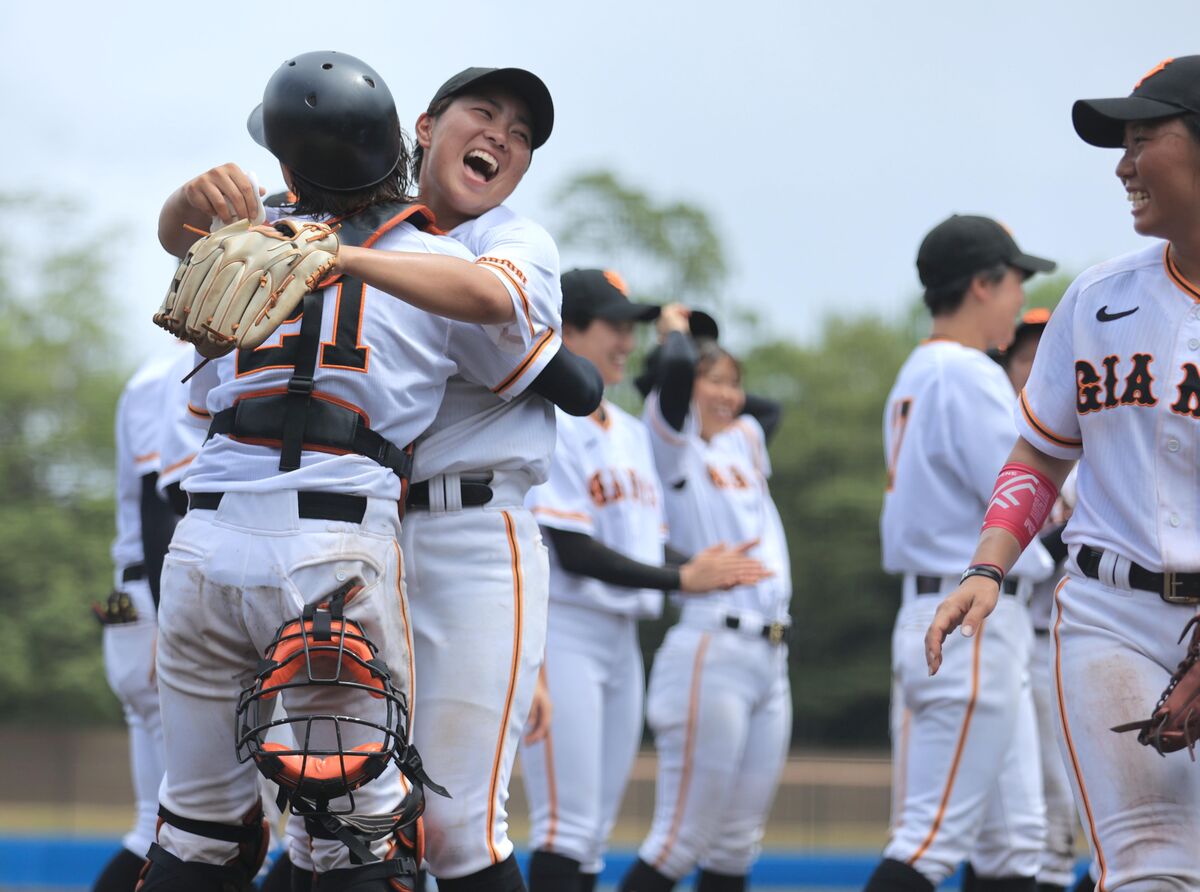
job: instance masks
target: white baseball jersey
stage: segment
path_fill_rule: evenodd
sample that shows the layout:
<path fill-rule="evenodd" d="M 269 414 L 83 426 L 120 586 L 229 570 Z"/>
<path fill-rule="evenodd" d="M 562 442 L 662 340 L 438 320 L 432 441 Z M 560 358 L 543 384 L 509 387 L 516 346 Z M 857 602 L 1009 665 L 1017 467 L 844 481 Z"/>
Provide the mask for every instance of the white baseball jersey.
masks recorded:
<path fill-rule="evenodd" d="M 664 560 L 665 519 L 663 495 L 645 426 L 622 409 L 605 401 L 598 412 L 582 419 L 558 412 L 557 444 L 548 482 L 531 490 L 527 502 L 540 525 L 585 534 L 613 550 L 646 564 L 661 565 Z M 550 599 L 628 616 L 655 617 L 661 613 L 663 593 L 655 590 L 620 587 L 565 571 L 551 546 L 550 565 Z"/>
<path fill-rule="evenodd" d="M 933 339 L 918 346 L 904 363 L 887 401 L 883 421 L 888 480 L 881 520 L 883 567 L 889 572 L 950 576 L 963 572 L 974 552 L 980 529 L 998 475 L 1017 439 L 1012 420 L 1013 390 L 1004 371 L 983 352 L 949 340 Z M 1052 572 L 1052 559 L 1036 539 L 1011 571 L 1013 575 L 1040 581 Z"/>
<path fill-rule="evenodd" d="M 112 559 L 119 575 L 122 568 L 143 562 L 140 504 L 141 496 L 141 478 L 160 469 L 160 439 L 163 385 L 173 357 L 158 357 L 145 362 L 128 381 L 118 401 L 115 426 L 117 484 L 116 491 L 116 537 L 111 548 Z"/>
<path fill-rule="evenodd" d="M 158 493 L 163 494 L 169 485 L 182 480 L 204 442 L 210 418 L 204 410 L 189 406 L 190 382 L 182 381 L 202 359 L 190 347 L 180 352 L 168 370 L 163 383 L 163 397 L 160 410 L 161 424 L 159 450 L 161 463 L 157 483 Z"/>
<path fill-rule="evenodd" d="M 700 435 L 695 411 L 688 412 L 682 433 L 674 430 L 661 415 L 656 390 L 648 396 L 644 409 L 658 471 L 664 487 L 670 546 L 689 556 L 721 542 L 731 547 L 754 540 L 759 543 L 748 553 L 764 564 L 774 575 L 751 586 L 743 586 L 702 596 L 688 595 L 687 604 L 703 602 L 736 611 L 747 610 L 773 621 L 788 618 L 791 593 L 790 561 L 782 523 L 767 486 L 771 470 L 762 426 L 752 416 L 742 415 L 732 426 L 706 442 Z"/>
<path fill-rule="evenodd" d="M 1185 280 L 1160 242 L 1144 250 L 1092 267 L 1074 282 L 1047 324 L 1029 380 L 1020 397 L 1015 421 L 1022 436 L 1045 454 L 1066 459 L 1078 458 L 1078 502 L 1063 537 L 1069 545 L 1085 544 L 1115 552 L 1151 570 L 1200 571 L 1200 488 L 1195 485 L 1200 460 L 1200 286 Z"/>
<path fill-rule="evenodd" d="M 430 424 L 442 400 L 446 379 L 457 370 L 451 342 L 451 323 L 369 287 L 342 290 L 337 283 L 325 289 L 320 352 L 315 373 L 314 399 L 330 400 L 358 411 L 372 429 L 398 447 L 410 444 Z M 231 436 L 219 435 L 207 441 L 192 465 L 184 486 L 188 492 L 224 491 L 263 492 L 282 490 L 334 491 L 396 500 L 400 495 L 400 481 L 392 471 L 361 455 L 303 451 L 300 469 L 281 474 L 278 449 L 234 440 Z M 296 359 L 294 343 L 300 327 L 300 316 L 281 326 L 260 348 L 239 351 L 210 364 L 212 372 L 196 375 L 190 401 L 199 408 L 199 392 L 215 377 L 215 384 L 203 397 L 204 409 L 213 415 L 234 405 L 239 398 L 253 394 L 284 393 Z M 378 249 L 441 254 L 473 259 L 461 245 L 450 239 L 421 232 L 406 221 L 389 230 L 375 245 Z"/>
<path fill-rule="evenodd" d="M 448 233 L 479 259 L 475 261 L 495 274 L 511 294 L 517 319 L 498 327 L 454 323 L 451 334 L 453 354 L 458 358 L 461 374 L 450 379 L 439 412 L 428 430 L 418 439 L 414 452 L 414 481 L 424 481 L 441 474 L 487 471 L 526 471 L 530 484 L 545 481 L 555 438 L 553 406 L 525 390 L 561 347 L 561 294 L 558 253 L 552 238 L 541 227 L 501 206 L 461 225 Z"/>

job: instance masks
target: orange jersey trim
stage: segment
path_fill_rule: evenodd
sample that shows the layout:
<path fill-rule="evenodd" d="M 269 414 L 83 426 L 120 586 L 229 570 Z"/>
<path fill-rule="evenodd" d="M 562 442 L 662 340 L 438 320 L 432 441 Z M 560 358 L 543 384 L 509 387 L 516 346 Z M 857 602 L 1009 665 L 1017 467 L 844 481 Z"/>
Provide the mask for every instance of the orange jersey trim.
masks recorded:
<path fill-rule="evenodd" d="M 690 688 L 688 714 L 685 740 L 684 761 L 679 790 L 667 838 L 660 853 L 653 866 L 657 869 L 661 868 L 669 854 L 677 838 L 685 807 L 693 769 L 702 675 L 704 658 L 711 639 L 711 633 L 704 633 L 701 638 L 693 664 L 692 682 Z"/>
<path fill-rule="evenodd" d="M 1019 395 L 1019 404 L 1023 415 L 1033 429 L 1045 439 L 1053 444 L 1068 448 L 1077 448 L 1082 446 L 1082 439 L 1070 438 L 1057 434 L 1038 419 L 1028 402 L 1024 388 Z"/>
<path fill-rule="evenodd" d="M 506 267 L 505 262 L 492 258 L 485 258 L 476 259 L 476 264 L 488 267 L 499 272 L 507 281 L 511 283 L 520 298 L 527 325 L 531 336 L 536 332 L 532 321 L 530 304 L 522 284 L 518 282 L 512 271 Z"/>
<path fill-rule="evenodd" d="M 407 695 L 407 701 L 409 709 L 408 720 L 408 728 L 413 728 L 416 707 L 414 694 L 415 684 L 415 667 L 414 644 L 412 636 L 412 625 L 409 618 L 406 592 L 404 587 L 403 556 L 398 542 L 393 541 L 397 559 L 396 583 L 397 595 L 404 625 L 406 642 L 408 649 L 408 664 L 409 674 Z"/>
<path fill-rule="evenodd" d="M 590 525 L 593 521 L 591 517 L 585 514 L 576 512 L 568 512 L 540 506 L 535 506 L 530 513 L 537 514 L 542 514 L 553 517 L 557 517 L 562 519 L 577 520 L 586 522 Z"/>
<path fill-rule="evenodd" d="M 187 411 L 192 415 L 199 418 L 207 419 L 211 418 L 211 413 L 204 409 L 197 407 L 189 402 L 187 405 Z"/>
<path fill-rule="evenodd" d="M 966 742 L 970 725 L 977 702 L 980 682 L 980 668 L 982 641 L 987 621 L 981 623 L 976 635 L 973 652 L 971 693 L 966 709 L 955 751 L 950 767 L 949 774 L 937 812 L 928 835 L 915 852 L 907 861 L 908 866 L 913 866 L 928 849 L 939 831 L 950 799 Z"/>
<path fill-rule="evenodd" d="M 492 388 L 492 392 L 498 395 L 509 389 L 536 360 L 554 337 L 553 329 L 548 329 L 541 337 L 513 372 L 498 385 Z"/>
<path fill-rule="evenodd" d="M 1096 858 L 1100 868 L 1100 875 L 1097 888 L 1100 892 L 1106 892 L 1105 883 L 1107 876 L 1106 860 L 1099 838 L 1092 809 L 1070 730 L 1066 712 L 1062 672 L 1062 652 L 1060 631 L 1063 615 L 1060 593 L 1068 580 L 1065 576 L 1055 588 L 1054 599 L 1056 610 L 1056 618 L 1053 630 L 1055 653 L 1054 671 L 1059 714 L 1072 769 L 1080 792 L 1084 815 Z"/>
<path fill-rule="evenodd" d="M 196 453 L 192 453 L 179 461 L 172 464 L 163 469 L 160 476 L 164 476 L 176 470 L 189 464 L 194 460 Z"/>
<path fill-rule="evenodd" d="M 513 646 L 506 700 L 501 719 L 489 786 L 486 834 L 487 847 L 493 864 L 499 863 L 501 859 L 494 840 L 495 814 L 502 761 L 519 670 L 522 645 L 523 611 L 523 582 L 520 550 L 513 519 L 508 511 L 502 511 L 510 553 L 513 578 L 514 614 Z"/>
<path fill-rule="evenodd" d="M 1169 243 L 1164 249 L 1164 264 L 1169 278 L 1194 301 L 1200 302 L 1200 287 L 1188 280 L 1182 273 L 1171 256 Z"/>

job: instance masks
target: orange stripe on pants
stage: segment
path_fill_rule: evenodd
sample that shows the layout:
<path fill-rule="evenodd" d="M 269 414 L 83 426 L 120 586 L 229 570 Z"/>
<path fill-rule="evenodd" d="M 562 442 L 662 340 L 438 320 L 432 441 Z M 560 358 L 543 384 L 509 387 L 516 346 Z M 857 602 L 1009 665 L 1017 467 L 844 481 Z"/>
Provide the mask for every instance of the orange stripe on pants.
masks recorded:
<path fill-rule="evenodd" d="M 980 667 L 982 643 L 986 622 L 980 624 L 975 638 L 972 662 L 972 677 L 971 692 L 946 785 L 932 826 L 928 835 L 907 862 L 909 866 L 913 866 L 932 844 L 940 828 L 951 795 L 968 734 L 970 724 L 977 701 L 980 681 Z"/>
<path fill-rule="evenodd" d="M 1096 859 L 1100 868 L 1100 875 L 1097 888 L 1098 892 L 1106 892 L 1105 885 L 1107 871 L 1106 862 L 1095 825 L 1092 809 L 1070 731 L 1066 712 L 1062 676 L 1062 653 L 1060 631 L 1063 615 L 1060 594 L 1068 579 L 1064 577 L 1055 590 L 1054 597 L 1057 614 L 1054 627 L 1056 692 L 1062 729 L 1076 780 L 1080 791 L 1083 808 Z"/>
<path fill-rule="evenodd" d="M 511 558 L 514 588 L 514 619 L 513 648 L 505 706 L 502 714 L 489 787 L 489 799 L 487 815 L 486 840 L 492 863 L 498 863 L 500 859 L 494 844 L 494 827 L 497 790 L 513 700 L 516 687 L 521 655 L 523 598 L 523 585 L 520 550 L 513 521 L 509 512 L 505 511 L 501 513 L 505 524 Z"/>
<path fill-rule="evenodd" d="M 670 829 L 662 850 L 653 865 L 656 869 L 661 867 L 669 855 L 676 839 L 686 803 L 692 768 L 700 695 L 700 686 L 704 657 L 711 638 L 711 634 L 705 633 L 699 642 L 693 668 L 693 675 L 689 698 L 689 706 L 684 753 L 684 762 L 677 799 Z"/>

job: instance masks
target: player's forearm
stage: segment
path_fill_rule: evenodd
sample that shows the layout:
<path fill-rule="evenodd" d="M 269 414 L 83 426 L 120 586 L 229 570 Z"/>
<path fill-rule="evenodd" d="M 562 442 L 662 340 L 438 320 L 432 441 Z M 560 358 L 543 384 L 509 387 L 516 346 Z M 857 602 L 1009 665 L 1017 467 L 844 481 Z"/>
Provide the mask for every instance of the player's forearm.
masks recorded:
<path fill-rule="evenodd" d="M 647 588 L 668 591 L 680 588 L 680 572 L 678 568 L 646 564 L 621 553 L 584 534 L 543 527 L 553 544 L 560 564 L 566 571 L 624 588 L 639 589 Z"/>
<path fill-rule="evenodd" d="M 211 224 L 211 218 L 205 216 L 203 212 L 191 206 L 180 187 L 168 198 L 160 212 L 158 227 L 158 235 L 160 243 L 164 249 L 174 256 L 182 257 L 200 236 L 197 232 L 192 231 L 184 227 L 190 226 L 203 231 L 208 231 Z"/>
<path fill-rule="evenodd" d="M 439 255 L 395 252 L 344 246 L 339 250 L 338 271 L 430 313 L 460 321 L 481 324 L 503 324 L 515 320 L 515 311 L 509 292 L 495 275 L 483 268 L 460 258 Z"/>
<path fill-rule="evenodd" d="M 990 520 L 1000 499 L 993 500 L 976 550 L 972 559 L 971 564 L 990 564 L 1000 568 L 1006 575 L 1020 557 L 1024 547 L 1017 535 L 1002 526 L 992 526 Z M 1018 438 L 1006 465 L 1022 465 L 1038 473 L 1057 488 L 1061 486 L 1072 466 L 1073 461 L 1054 458 L 1038 450 L 1022 438 Z M 1011 509 L 1014 513 L 1028 510 L 1024 490 L 1006 497 L 1014 502 Z M 1013 528 L 1020 530 L 1021 524 Z M 1041 523 L 1034 525 L 1040 529 Z"/>

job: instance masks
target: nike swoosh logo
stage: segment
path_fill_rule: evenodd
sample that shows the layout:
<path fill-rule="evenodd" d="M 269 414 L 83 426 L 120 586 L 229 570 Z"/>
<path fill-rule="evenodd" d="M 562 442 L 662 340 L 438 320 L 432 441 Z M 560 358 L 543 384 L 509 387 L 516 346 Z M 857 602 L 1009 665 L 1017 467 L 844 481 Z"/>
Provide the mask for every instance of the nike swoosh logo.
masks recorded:
<path fill-rule="evenodd" d="M 1098 310 L 1096 314 L 1096 319 L 1100 322 L 1107 322 L 1119 319 L 1130 315 L 1136 312 L 1141 307 L 1135 307 L 1131 309 L 1111 314 L 1107 312 L 1107 304 Z"/>

